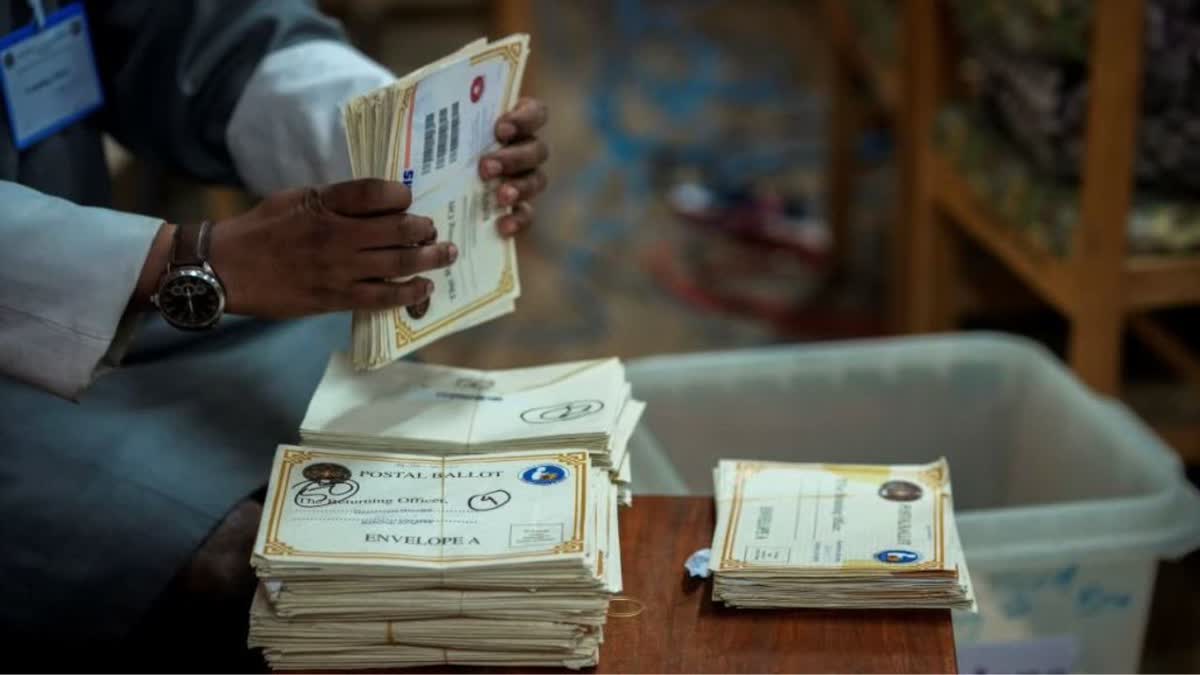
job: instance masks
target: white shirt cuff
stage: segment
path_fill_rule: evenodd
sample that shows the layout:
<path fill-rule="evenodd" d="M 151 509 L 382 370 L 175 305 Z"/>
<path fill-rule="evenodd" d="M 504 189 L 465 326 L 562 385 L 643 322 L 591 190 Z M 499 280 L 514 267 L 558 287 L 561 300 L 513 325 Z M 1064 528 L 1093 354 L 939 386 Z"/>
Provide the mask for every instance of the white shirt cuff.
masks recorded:
<path fill-rule="evenodd" d="M 255 71 L 239 100 L 226 131 L 226 140 L 239 174 L 251 192 L 264 195 L 283 189 L 348 180 L 352 177 L 341 111 L 342 106 L 353 97 L 392 83 L 396 79 L 390 72 L 355 49 L 341 42 L 321 40 L 298 44 L 269 54 Z"/>
<path fill-rule="evenodd" d="M 0 365 L 0 372 L 67 398 L 76 399 L 102 370 L 106 359 L 119 358 L 134 326 L 127 315 L 127 307 L 153 241 L 162 224 L 161 219 L 80 206 L 10 182 L 0 181 L 0 242 Z"/>

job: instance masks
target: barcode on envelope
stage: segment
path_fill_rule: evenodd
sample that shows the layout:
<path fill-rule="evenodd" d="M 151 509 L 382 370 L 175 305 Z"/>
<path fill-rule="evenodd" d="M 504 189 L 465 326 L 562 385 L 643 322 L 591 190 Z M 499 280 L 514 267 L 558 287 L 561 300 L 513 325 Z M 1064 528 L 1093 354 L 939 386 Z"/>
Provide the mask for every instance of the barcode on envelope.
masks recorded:
<path fill-rule="evenodd" d="M 455 101 L 451 107 L 451 120 L 449 150 L 450 158 L 449 160 L 451 164 L 457 163 L 458 153 L 460 123 L 459 102 Z"/>
<path fill-rule="evenodd" d="M 444 107 L 439 112 L 438 118 L 437 143 L 436 169 L 442 169 L 445 165 L 448 147 L 448 138 L 449 126 L 448 109 Z"/>
<path fill-rule="evenodd" d="M 425 115 L 424 126 L 423 150 L 421 171 L 422 175 L 427 175 L 433 169 L 434 148 L 434 144 L 436 128 L 433 113 L 429 113 Z"/>
<path fill-rule="evenodd" d="M 441 108 L 435 113 L 431 112 L 425 115 L 421 171 L 421 175 L 426 175 L 435 170 L 442 170 L 447 164 L 454 165 L 458 160 L 458 154 L 461 122 L 459 102 L 455 102 L 450 106 Z"/>

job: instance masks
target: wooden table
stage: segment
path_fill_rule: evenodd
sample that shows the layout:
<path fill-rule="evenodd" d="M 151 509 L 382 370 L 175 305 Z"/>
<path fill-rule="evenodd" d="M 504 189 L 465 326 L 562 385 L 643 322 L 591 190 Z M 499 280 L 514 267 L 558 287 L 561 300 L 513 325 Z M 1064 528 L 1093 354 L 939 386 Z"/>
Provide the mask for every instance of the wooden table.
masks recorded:
<path fill-rule="evenodd" d="M 714 517 L 711 499 L 696 497 L 634 497 L 634 506 L 620 515 L 625 596 L 643 603 L 644 611 L 632 618 L 609 618 L 597 673 L 820 672 L 954 673 L 957 669 L 951 619 L 949 611 L 787 610 L 733 610 L 712 603 L 710 581 L 688 578 L 682 564 L 694 551 L 710 546 Z M 431 672 L 478 672 L 482 669 L 441 668 Z M 620 611 L 629 608 L 630 603 L 620 603 Z M 501 669 L 485 669 L 481 672 L 505 672 Z"/>
<path fill-rule="evenodd" d="M 622 513 L 621 530 L 625 596 L 641 600 L 646 609 L 635 618 L 609 618 L 598 672 L 918 672 L 955 673 L 956 662 L 951 619 L 948 611 L 733 610 L 712 603 L 710 581 L 690 579 L 683 570 L 683 561 L 696 550 L 710 546 L 714 517 L 711 499 L 695 497 L 635 497 L 633 508 Z"/>

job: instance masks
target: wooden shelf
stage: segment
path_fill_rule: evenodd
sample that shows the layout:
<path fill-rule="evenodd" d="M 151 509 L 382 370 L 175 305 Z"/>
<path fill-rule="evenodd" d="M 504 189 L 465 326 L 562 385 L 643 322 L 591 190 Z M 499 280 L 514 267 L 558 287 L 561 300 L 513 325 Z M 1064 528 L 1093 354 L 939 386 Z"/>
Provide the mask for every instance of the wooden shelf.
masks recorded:
<path fill-rule="evenodd" d="M 849 64 L 852 70 L 865 80 L 876 96 L 885 113 L 892 115 L 896 114 L 900 103 L 900 75 L 894 67 L 879 63 L 868 50 L 863 47 L 853 18 L 842 0 L 825 0 L 824 7 L 830 32 L 830 39 L 834 46 L 837 54 Z"/>
<path fill-rule="evenodd" d="M 987 204 L 977 197 L 969 184 L 941 153 L 934 151 L 930 160 L 929 173 L 936 202 L 957 226 L 1005 263 L 1015 274 L 1047 302 L 1069 317 L 1074 314 L 1076 285 L 1068 261 L 1043 250 L 1014 227 L 993 215 Z M 1200 255 L 1178 257 L 1168 256 L 1139 255 L 1130 257 L 1125 264 L 1124 307 L 1126 312 L 1139 312 L 1200 303 Z"/>
<path fill-rule="evenodd" d="M 1200 304 L 1200 254 L 1182 257 L 1156 256 L 1135 256 L 1130 258 L 1126 265 L 1125 291 L 1127 308 L 1136 311 L 1159 309 L 1171 307 Z"/>
<path fill-rule="evenodd" d="M 1155 424 L 1153 429 L 1167 445 L 1174 449 L 1184 463 L 1189 466 L 1200 466 L 1200 424 L 1160 425 Z"/>
<path fill-rule="evenodd" d="M 1060 311 L 1069 315 L 1073 306 L 1072 283 L 1065 263 L 1037 246 L 1015 228 L 1007 226 L 991 214 L 989 207 L 978 198 L 969 184 L 958 173 L 950 162 L 939 152 L 931 151 L 929 161 L 929 176 L 934 199 L 939 207 L 950 216 L 949 220 L 968 234 L 988 251 L 1002 260 L 1010 270 L 1046 301 Z"/>
<path fill-rule="evenodd" d="M 1007 285 L 1013 278 L 1025 287 L 1021 293 L 1031 306 L 1048 306 L 1066 318 L 1068 330 L 1064 356 L 1079 379 L 1099 393 L 1112 396 L 1122 393 L 1122 342 L 1127 331 L 1134 333 L 1190 384 L 1200 383 L 1200 357 L 1146 313 L 1168 308 L 1200 304 L 1200 254 L 1179 257 L 1129 254 L 1128 237 L 1143 67 L 1144 0 L 1096 0 L 1089 41 L 1089 83 L 1077 226 L 1072 234 L 1072 254 L 1057 256 L 1021 223 L 1001 215 L 1008 211 L 990 203 L 931 137 L 942 104 L 957 97 L 961 82 L 957 74 L 964 46 L 954 27 L 950 10 L 942 0 L 902 0 L 902 59 L 891 71 L 898 75 L 899 91 L 887 90 L 898 131 L 902 214 L 897 220 L 892 269 L 896 325 L 912 334 L 953 330 L 961 308 L 959 285 L 982 278 L 979 265 L 965 270 L 960 234 L 1011 274 L 998 275 Z M 852 39 L 850 14 L 834 0 L 826 0 L 830 35 L 842 75 L 858 70 L 877 83 L 876 68 Z M 1160 432 L 1190 461 L 1200 461 L 1200 424 L 1193 415 Z M 1019 295 L 1002 290 L 1007 302 Z M 991 311 L 990 296 L 981 302 Z"/>

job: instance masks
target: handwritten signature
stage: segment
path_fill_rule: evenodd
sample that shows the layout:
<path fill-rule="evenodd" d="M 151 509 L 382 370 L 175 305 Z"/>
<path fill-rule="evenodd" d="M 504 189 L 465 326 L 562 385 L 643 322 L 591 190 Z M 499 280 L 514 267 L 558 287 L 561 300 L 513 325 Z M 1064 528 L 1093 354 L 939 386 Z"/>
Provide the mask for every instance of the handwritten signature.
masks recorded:
<path fill-rule="evenodd" d="M 467 504 L 470 509 L 478 512 L 495 510 L 507 504 L 511 499 L 511 495 L 506 490 L 500 489 L 470 497 Z"/>
<path fill-rule="evenodd" d="M 298 507 L 311 508 L 327 506 L 339 503 L 355 495 L 359 490 L 359 484 L 350 478 L 346 480 L 310 480 L 296 484 L 292 489 L 299 488 L 294 498 L 294 502 Z"/>

